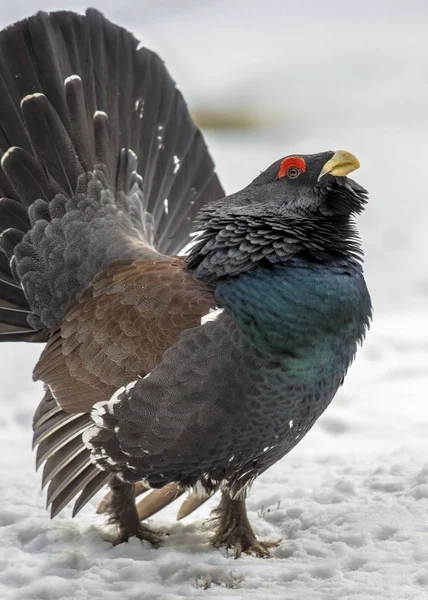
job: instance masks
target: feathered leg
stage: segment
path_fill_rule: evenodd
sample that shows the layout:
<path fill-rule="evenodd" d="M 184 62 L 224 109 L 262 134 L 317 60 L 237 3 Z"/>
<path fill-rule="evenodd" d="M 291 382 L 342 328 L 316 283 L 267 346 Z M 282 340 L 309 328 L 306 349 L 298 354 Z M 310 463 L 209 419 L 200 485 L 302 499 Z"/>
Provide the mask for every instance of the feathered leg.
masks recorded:
<path fill-rule="evenodd" d="M 152 546 L 157 547 L 161 544 L 161 537 L 145 525 L 140 522 L 137 510 L 135 504 L 135 488 L 134 484 L 126 483 L 115 477 L 109 483 L 111 490 L 111 494 L 106 512 L 109 514 L 109 522 L 117 524 L 119 531 L 118 535 L 112 544 L 116 545 L 128 541 L 130 537 L 134 536 L 142 540 L 148 541 Z"/>
<path fill-rule="evenodd" d="M 111 490 L 107 492 L 99 503 L 96 510 L 97 514 L 100 514 L 108 512 L 111 501 L 112 496 L 112 492 Z M 138 482 L 134 484 L 134 492 L 135 498 L 146 492 L 150 489 L 147 485 L 142 482 Z"/>
<path fill-rule="evenodd" d="M 243 552 L 261 557 L 270 557 L 269 548 L 278 546 L 280 540 L 276 541 L 258 541 L 248 519 L 245 502 L 245 497 L 241 497 L 237 499 L 232 499 L 229 494 L 223 492 L 219 506 L 213 511 L 214 519 L 217 523 L 217 530 L 211 542 L 215 547 L 219 547 L 223 546 L 235 549 L 235 558 L 238 558 Z"/>

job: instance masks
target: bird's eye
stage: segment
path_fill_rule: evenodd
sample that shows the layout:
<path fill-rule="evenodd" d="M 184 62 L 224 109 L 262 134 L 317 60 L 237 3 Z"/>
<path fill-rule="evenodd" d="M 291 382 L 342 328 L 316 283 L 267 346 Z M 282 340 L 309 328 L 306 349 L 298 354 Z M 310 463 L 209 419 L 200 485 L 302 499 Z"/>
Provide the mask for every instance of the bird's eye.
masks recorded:
<path fill-rule="evenodd" d="M 286 175 L 287 177 L 291 179 L 295 179 L 296 178 L 300 175 L 302 171 L 299 168 L 295 167 L 291 167 L 287 170 Z"/>
<path fill-rule="evenodd" d="M 277 176 L 277 179 L 287 178 L 294 179 L 300 176 L 300 174 L 306 172 L 306 162 L 302 157 L 298 156 L 288 156 L 282 160 L 279 169 Z"/>

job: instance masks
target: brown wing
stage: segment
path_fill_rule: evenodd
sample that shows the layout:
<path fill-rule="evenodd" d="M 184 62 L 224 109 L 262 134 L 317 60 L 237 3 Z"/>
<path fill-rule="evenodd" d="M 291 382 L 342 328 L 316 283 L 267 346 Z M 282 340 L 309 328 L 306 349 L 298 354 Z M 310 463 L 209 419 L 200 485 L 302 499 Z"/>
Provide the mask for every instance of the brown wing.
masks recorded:
<path fill-rule="evenodd" d="M 127 263 L 121 261 L 114 263 L 79 297 L 75 306 L 67 315 L 60 327 L 50 339 L 34 371 L 34 377 L 47 383 L 61 408 L 68 412 L 89 412 L 95 402 L 107 399 L 120 387 L 150 372 L 161 360 L 163 353 L 176 342 L 181 331 L 200 325 L 200 318 L 216 306 L 211 289 L 194 278 L 192 274 L 183 270 L 183 258 L 163 258 L 149 261 L 139 260 Z"/>

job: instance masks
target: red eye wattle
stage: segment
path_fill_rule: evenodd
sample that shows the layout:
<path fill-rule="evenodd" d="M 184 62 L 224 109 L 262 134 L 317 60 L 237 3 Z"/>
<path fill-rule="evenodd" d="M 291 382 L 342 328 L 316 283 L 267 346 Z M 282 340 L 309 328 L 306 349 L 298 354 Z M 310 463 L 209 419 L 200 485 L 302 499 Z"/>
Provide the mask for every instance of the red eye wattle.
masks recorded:
<path fill-rule="evenodd" d="M 304 159 L 300 157 L 296 156 L 291 156 L 285 158 L 281 163 L 277 176 L 279 180 L 280 178 L 287 177 L 293 179 L 299 176 L 301 172 L 306 172 L 306 163 Z"/>

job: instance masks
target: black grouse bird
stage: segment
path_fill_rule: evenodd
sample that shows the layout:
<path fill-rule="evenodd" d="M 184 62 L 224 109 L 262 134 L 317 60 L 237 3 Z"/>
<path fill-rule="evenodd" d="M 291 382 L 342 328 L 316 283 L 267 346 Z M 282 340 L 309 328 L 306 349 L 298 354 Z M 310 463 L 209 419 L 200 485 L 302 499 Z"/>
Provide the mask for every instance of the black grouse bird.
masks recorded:
<path fill-rule="evenodd" d="M 117 543 L 135 535 L 156 545 L 160 538 L 140 521 L 186 491 L 191 491 L 178 513 L 184 517 L 218 489 L 222 493 L 213 543 L 266 556 L 271 542 L 257 541 L 245 512 L 245 493 L 255 478 L 291 450 L 305 435 L 335 396 L 368 326 L 372 308 L 362 272 L 362 250 L 353 219 L 366 205 L 367 191 L 346 176 L 360 165 L 355 157 L 344 151 L 288 156 L 275 162 L 242 190 L 225 198 L 200 131 L 192 122 L 183 99 L 158 56 L 140 45 L 133 36 L 92 9 L 84 17 L 68 12 L 41 13 L 6 28 L 0 35 L 0 222 L 1 226 L 0 281 L 0 340 L 47 343 L 33 374 L 46 385 L 46 393 L 34 416 L 34 442 L 37 447 L 37 465 L 44 463 L 43 484 L 50 483 L 47 494 L 53 517 L 78 494 L 74 514 L 107 483 L 112 488 L 100 506 L 119 527 Z M 186 258 L 175 256 L 191 239 L 194 243 Z M 135 495 L 153 489 L 136 508 Z"/>

